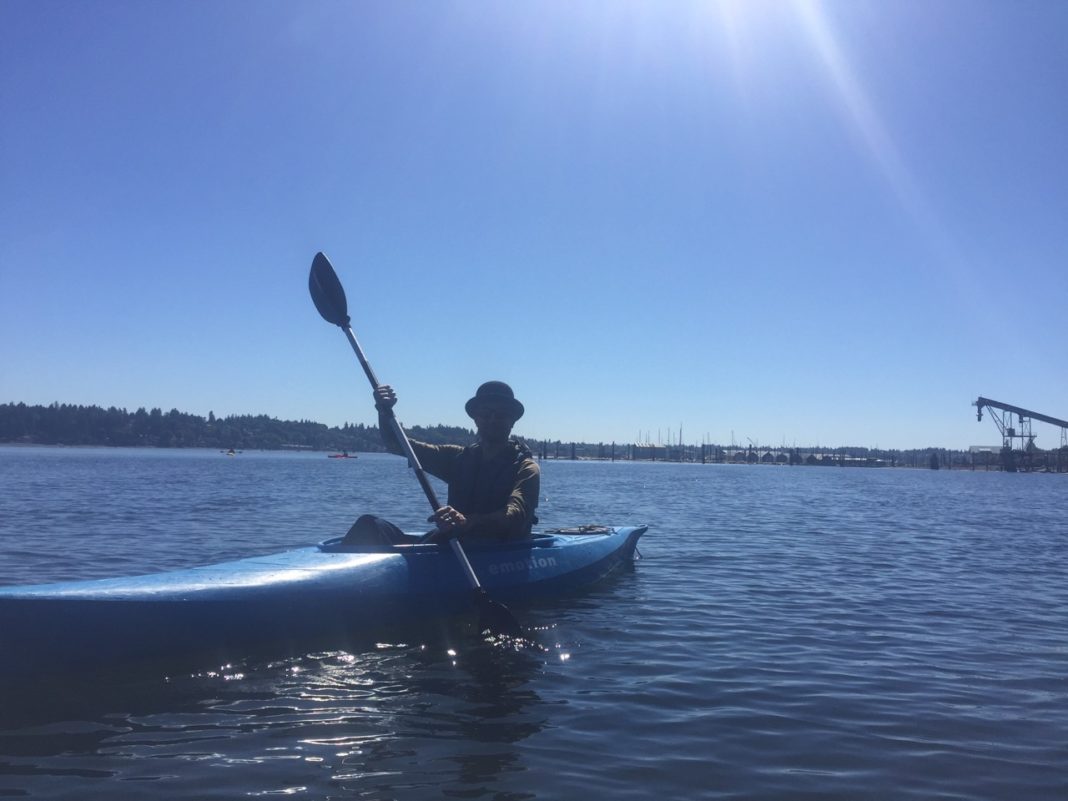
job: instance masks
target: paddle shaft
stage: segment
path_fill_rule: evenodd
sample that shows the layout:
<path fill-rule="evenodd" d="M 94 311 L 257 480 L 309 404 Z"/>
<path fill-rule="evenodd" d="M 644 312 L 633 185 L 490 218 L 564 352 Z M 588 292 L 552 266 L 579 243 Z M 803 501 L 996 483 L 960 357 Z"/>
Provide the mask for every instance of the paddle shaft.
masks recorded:
<path fill-rule="evenodd" d="M 391 408 L 387 412 L 390 425 L 431 506 L 432 511 L 436 512 L 441 506 L 425 472 L 422 467 L 407 436 Z M 373 388 L 377 389 L 380 385 L 376 376 L 350 326 L 345 324 L 342 328 L 364 371 Z M 451 548 L 461 565 L 473 589 L 477 591 L 481 590 L 481 585 L 457 537 L 452 537 L 449 541 Z"/>
<path fill-rule="evenodd" d="M 441 506 L 431 485 L 405 433 L 397 420 L 393 410 L 389 408 L 388 413 L 389 423 L 425 494 L 432 510 L 436 512 Z M 373 388 L 377 389 L 380 384 L 372 368 L 367 360 L 351 327 L 346 325 L 343 329 L 349 342 Z"/>
<path fill-rule="evenodd" d="M 378 389 L 380 385 L 351 328 L 344 289 L 325 253 L 320 252 L 315 255 L 309 277 L 309 291 L 317 310 L 325 320 L 340 327 L 345 333 L 373 388 Z M 480 620 L 487 624 L 481 628 L 521 637 L 522 629 L 518 622 L 506 607 L 492 600 L 482 587 L 457 537 L 449 539 L 451 548 L 462 568 L 472 589 L 475 601 L 480 611 Z M 437 498 L 405 433 L 391 408 L 385 411 L 390 427 L 415 473 L 434 512 L 441 508 Z"/>

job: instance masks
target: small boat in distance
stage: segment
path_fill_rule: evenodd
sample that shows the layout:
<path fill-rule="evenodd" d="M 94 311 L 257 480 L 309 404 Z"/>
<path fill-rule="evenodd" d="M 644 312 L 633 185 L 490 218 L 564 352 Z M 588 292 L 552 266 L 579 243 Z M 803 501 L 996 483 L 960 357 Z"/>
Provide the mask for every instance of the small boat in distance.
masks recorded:
<path fill-rule="evenodd" d="M 352 459 L 359 458 L 355 455 L 351 455 L 346 451 L 341 452 L 343 453 L 328 454 L 328 458 L 337 459 L 343 459 L 354 458 Z"/>

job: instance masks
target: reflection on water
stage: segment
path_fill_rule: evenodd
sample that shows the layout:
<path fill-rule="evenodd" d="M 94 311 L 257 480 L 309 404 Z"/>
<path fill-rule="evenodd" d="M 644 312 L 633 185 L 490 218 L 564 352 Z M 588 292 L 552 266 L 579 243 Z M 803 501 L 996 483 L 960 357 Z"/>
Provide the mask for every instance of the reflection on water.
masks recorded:
<path fill-rule="evenodd" d="M 126 677 L 123 682 L 41 687 L 29 697 L 6 698 L 0 742 L 0 793 L 26 791 L 50 797 L 107 797 L 107 789 L 94 790 L 92 781 L 106 779 L 151 784 L 154 793 L 169 797 L 221 798 L 249 794 L 298 793 L 324 782 L 360 797 L 415 797 L 434 788 L 450 787 L 463 797 L 490 793 L 501 775 L 526 770 L 517 744 L 545 726 L 547 714 L 530 681 L 544 668 L 544 648 L 498 644 L 464 636 L 461 643 L 381 644 L 367 653 L 321 652 L 279 662 L 236 664 L 168 678 Z M 170 787 L 187 773 L 190 765 L 218 779 L 216 788 Z"/>

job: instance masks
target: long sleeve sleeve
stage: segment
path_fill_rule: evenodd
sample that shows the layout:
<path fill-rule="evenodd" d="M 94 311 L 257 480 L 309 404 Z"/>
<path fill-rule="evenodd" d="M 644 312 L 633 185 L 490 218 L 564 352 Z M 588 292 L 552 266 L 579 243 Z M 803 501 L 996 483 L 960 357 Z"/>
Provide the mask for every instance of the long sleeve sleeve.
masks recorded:
<path fill-rule="evenodd" d="M 428 473 L 448 483 L 452 477 L 452 466 L 456 456 L 464 449 L 459 445 L 436 445 L 409 439 L 412 448 L 423 469 Z M 383 443 L 389 453 L 407 456 L 394 430 L 390 415 L 379 412 L 379 428 Z"/>

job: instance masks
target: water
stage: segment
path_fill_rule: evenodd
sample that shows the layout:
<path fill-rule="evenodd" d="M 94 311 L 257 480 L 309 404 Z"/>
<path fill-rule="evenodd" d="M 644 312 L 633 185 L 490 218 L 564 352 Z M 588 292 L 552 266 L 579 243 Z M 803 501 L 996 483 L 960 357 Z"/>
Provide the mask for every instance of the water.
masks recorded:
<path fill-rule="evenodd" d="M 70 677 L 10 689 L 0 713 L 0 796 L 64 799 L 220 799 L 280 795 L 314 799 L 577 799 L 1068 799 L 1068 533 L 1065 476 L 933 471 L 545 462 L 541 514 L 543 525 L 650 523 L 636 566 L 581 596 L 518 610 L 538 646 L 508 649 L 485 644 L 454 626 L 422 639 L 294 655 L 263 656 L 176 673 L 154 665 L 113 680 Z M 381 455 L 331 461 L 322 455 L 0 447 L 0 584 L 97 577 L 173 568 L 292 548 L 343 532 L 357 514 L 373 510 L 414 531 L 424 526 L 424 501 L 401 459 Z"/>

